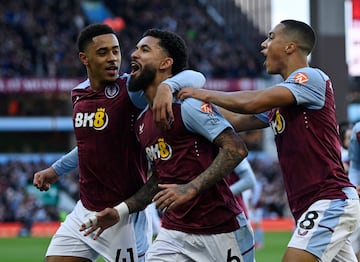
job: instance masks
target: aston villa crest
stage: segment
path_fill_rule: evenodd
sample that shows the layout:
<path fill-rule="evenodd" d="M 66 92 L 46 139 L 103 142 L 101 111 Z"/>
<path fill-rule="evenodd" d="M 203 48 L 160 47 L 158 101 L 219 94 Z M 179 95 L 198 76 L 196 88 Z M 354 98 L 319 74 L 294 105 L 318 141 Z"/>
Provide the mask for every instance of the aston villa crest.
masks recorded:
<path fill-rule="evenodd" d="M 119 92 L 119 86 L 115 83 L 111 85 L 105 87 L 105 96 L 108 98 L 113 98 L 117 96 Z"/>

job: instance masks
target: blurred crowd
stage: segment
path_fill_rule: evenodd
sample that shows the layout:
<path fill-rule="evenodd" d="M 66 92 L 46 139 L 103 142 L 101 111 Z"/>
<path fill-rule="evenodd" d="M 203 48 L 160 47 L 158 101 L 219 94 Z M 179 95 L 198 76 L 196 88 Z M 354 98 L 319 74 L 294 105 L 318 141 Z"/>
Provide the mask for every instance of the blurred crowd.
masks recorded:
<path fill-rule="evenodd" d="M 39 192 L 32 184 L 33 178 L 33 174 L 37 171 L 41 170 L 49 166 L 49 163 L 42 162 L 12 161 L 0 164 L 0 222 L 20 222 L 24 225 L 22 231 L 25 235 L 24 231 L 29 233 L 33 222 L 42 222 L 57 221 L 61 220 L 62 212 L 69 210 L 73 207 L 66 208 L 62 203 L 60 206 L 60 195 L 65 194 L 75 202 L 78 198 L 78 173 L 75 171 L 62 178 L 47 192 Z"/>
<path fill-rule="evenodd" d="M 154 0 L 120 0 L 114 1 L 105 0 L 92 2 L 101 2 L 114 17 L 119 17 L 124 21 L 124 25 L 119 32 L 122 56 L 121 72 L 130 72 L 130 64 L 129 57 L 136 43 L 146 29 L 155 27 L 175 31 L 185 39 L 189 48 L 189 67 L 202 72 L 208 79 L 215 78 L 240 78 L 244 77 L 253 78 L 261 76 L 263 72 L 262 63 L 254 53 L 259 53 L 261 39 L 254 41 L 252 50 L 248 50 L 238 37 L 232 35 L 230 30 L 216 23 L 204 7 L 199 4 L 197 0 L 170 1 Z M 2 33 L 0 37 L 1 46 L 0 53 L 0 78 L 34 77 L 85 78 L 85 71 L 83 65 L 79 62 L 76 40 L 78 34 L 81 29 L 91 22 L 84 8 L 84 3 L 93 1 L 69 0 L 58 1 L 52 0 L 30 0 L 20 1 L 0 2 L 0 29 Z M 16 93 L 0 94 L 0 116 L 46 116 L 71 115 L 71 109 L 70 98 L 68 93 L 38 93 L 20 94 Z"/>
<path fill-rule="evenodd" d="M 157 27 L 177 32 L 185 39 L 189 47 L 190 55 L 190 67 L 201 71 L 209 78 L 224 78 L 257 77 L 262 73 L 262 62 L 257 60 L 254 51 L 260 49 L 260 42 L 254 43 L 254 49 L 248 51 L 237 37 L 232 35 L 229 30 L 218 25 L 214 20 L 196 0 L 170 1 L 155 0 L 151 1 L 143 0 L 120 0 L 116 1 L 104 0 L 103 3 L 114 16 L 122 18 L 125 23 L 124 27 L 119 33 L 123 57 L 122 70 L 129 71 L 129 56 L 136 42 L 147 28 Z M 0 29 L 2 33 L 0 39 L 2 46 L 0 53 L 0 77 L 76 77 L 84 75 L 84 70 L 78 59 L 75 42 L 78 32 L 90 22 L 81 5 L 87 1 L 71 0 L 56 1 L 52 0 L 30 0 L 28 1 L 13 1 L 0 3 Z"/>

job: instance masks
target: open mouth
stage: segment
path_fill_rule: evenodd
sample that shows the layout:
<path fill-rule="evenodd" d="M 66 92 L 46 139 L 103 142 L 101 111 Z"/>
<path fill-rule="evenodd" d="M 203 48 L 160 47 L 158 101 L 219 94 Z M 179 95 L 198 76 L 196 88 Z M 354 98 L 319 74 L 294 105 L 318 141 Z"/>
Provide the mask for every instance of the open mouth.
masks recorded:
<path fill-rule="evenodd" d="M 114 65 L 110 66 L 109 66 L 105 68 L 105 70 L 111 73 L 116 74 L 117 74 L 118 70 L 118 67 Z"/>
<path fill-rule="evenodd" d="M 131 64 L 131 75 L 133 75 L 137 73 L 140 69 L 141 68 L 140 64 L 135 61 L 132 61 Z"/>

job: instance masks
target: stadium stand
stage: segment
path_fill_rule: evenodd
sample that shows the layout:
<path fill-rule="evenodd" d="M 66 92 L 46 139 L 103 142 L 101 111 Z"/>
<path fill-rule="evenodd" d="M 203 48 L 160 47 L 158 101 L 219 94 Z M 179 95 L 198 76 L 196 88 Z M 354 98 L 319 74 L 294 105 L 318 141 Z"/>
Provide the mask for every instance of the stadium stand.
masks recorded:
<path fill-rule="evenodd" d="M 262 74 L 262 68 L 260 60 L 254 46 L 258 46 L 260 37 L 264 38 L 256 28 L 250 28 L 255 42 L 252 46 L 243 42 L 239 35 L 230 34 L 225 25 L 219 25 L 200 3 L 192 0 L 174 1 L 147 0 L 129 1 L 122 0 L 116 1 L 103 0 L 103 2 L 112 17 L 121 17 L 125 23 L 124 27 L 119 33 L 123 57 L 123 71 L 128 71 L 129 62 L 128 58 L 135 43 L 146 29 L 156 27 L 175 31 L 184 37 L 190 49 L 190 67 L 200 71 L 210 78 L 224 78 L 257 77 Z M 0 21 L 2 48 L 0 52 L 0 77 L 27 77 L 31 76 L 42 77 L 72 77 L 84 75 L 83 67 L 78 60 L 75 45 L 76 37 L 80 28 L 93 21 L 86 11 L 87 2 L 94 4 L 102 1 L 51 1 L 34 0 L 30 1 L 13 1 L 0 3 L 1 16 Z M 240 12 L 240 16 L 245 16 Z"/>

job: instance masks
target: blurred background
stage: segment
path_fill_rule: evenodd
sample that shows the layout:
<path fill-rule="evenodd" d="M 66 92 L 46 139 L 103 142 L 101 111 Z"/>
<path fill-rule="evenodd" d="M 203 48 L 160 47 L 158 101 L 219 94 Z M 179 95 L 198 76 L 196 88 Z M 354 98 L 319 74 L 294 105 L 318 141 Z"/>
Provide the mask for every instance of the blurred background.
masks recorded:
<path fill-rule="evenodd" d="M 36 235 L 34 225 L 61 221 L 72 208 L 78 197 L 77 170 L 63 177 L 46 193 L 37 191 L 32 185 L 33 173 L 45 168 L 75 146 L 71 117 L 71 108 L 70 90 L 79 82 L 86 78 L 85 71 L 77 56 L 76 37 L 80 30 L 90 23 L 103 22 L 112 26 L 119 33 L 122 56 L 121 72 L 130 72 L 129 56 L 134 46 L 146 29 L 155 27 L 170 30 L 179 34 L 186 40 L 190 54 L 190 68 L 201 72 L 208 78 L 205 88 L 227 91 L 261 89 L 280 81 L 279 76 L 268 76 L 262 66 L 264 59 L 260 53 L 260 44 L 266 37 L 269 30 L 283 19 L 295 19 L 307 22 L 315 29 L 318 38 L 316 47 L 310 59 L 311 66 L 318 67 L 328 73 L 332 79 L 335 93 L 338 121 L 352 123 L 360 120 L 360 0 L 276 0 L 185 0 L 179 1 L 145 0 L 26 0 L 20 1 L 0 1 L 0 114 L 0 236 L 19 235 Z M 258 206 L 263 208 L 263 218 L 290 218 L 272 135 L 266 130 L 242 133 L 250 151 L 249 158 L 257 178 L 263 184 Z"/>

